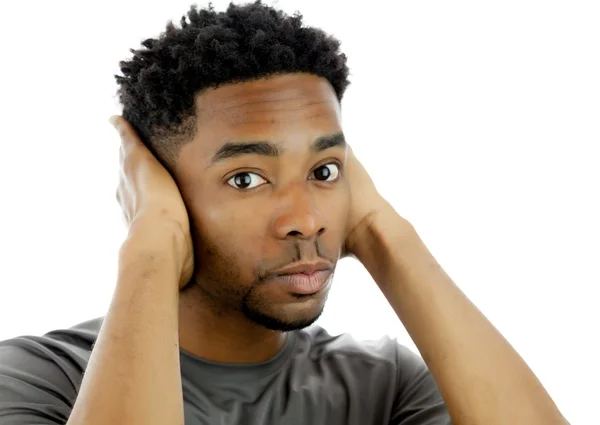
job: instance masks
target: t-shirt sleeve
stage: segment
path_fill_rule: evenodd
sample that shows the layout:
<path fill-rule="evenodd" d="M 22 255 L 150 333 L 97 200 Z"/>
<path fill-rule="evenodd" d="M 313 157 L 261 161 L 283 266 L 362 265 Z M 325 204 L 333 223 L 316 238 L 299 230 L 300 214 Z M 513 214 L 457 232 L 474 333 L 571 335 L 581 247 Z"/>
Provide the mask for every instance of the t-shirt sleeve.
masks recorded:
<path fill-rule="evenodd" d="M 0 425 L 52 425 L 59 424 L 64 425 L 68 420 L 75 398 L 80 374 L 77 370 L 78 366 L 66 353 L 62 353 L 58 347 L 49 346 L 36 337 L 22 337 L 0 342 Z"/>
<path fill-rule="evenodd" d="M 390 425 L 452 425 L 451 419 L 438 387 L 431 373 L 422 358 L 406 347 L 397 344 L 397 365 L 398 369 L 397 380 L 397 391 L 390 422 Z"/>

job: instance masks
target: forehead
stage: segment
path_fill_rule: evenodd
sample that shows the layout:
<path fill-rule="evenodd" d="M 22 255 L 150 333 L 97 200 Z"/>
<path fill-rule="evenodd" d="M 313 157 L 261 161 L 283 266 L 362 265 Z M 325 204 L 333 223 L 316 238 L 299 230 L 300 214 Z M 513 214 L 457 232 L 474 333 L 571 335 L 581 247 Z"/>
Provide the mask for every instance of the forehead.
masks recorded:
<path fill-rule="evenodd" d="M 189 159 L 198 166 L 198 161 L 208 161 L 223 144 L 232 141 L 269 141 L 285 145 L 292 150 L 307 147 L 317 138 L 341 131 L 341 115 L 339 102 L 332 87 L 326 79 L 309 74 L 286 74 L 259 80 L 227 85 L 205 91 L 196 97 L 196 109 L 197 131 L 193 141 L 183 146 L 180 152 L 181 165 Z"/>

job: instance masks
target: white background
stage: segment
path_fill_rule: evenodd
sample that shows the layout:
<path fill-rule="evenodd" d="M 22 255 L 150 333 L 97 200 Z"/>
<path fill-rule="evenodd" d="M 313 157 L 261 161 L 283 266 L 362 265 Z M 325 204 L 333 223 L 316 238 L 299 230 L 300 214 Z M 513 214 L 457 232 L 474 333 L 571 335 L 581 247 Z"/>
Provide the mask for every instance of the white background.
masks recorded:
<path fill-rule="evenodd" d="M 342 40 L 353 78 L 343 104 L 345 133 L 382 192 L 414 225 L 447 272 L 525 358 L 572 424 L 597 424 L 600 369 L 598 290 L 600 279 L 600 12 L 596 1 L 363 1 L 279 1 L 286 11 L 302 10 L 308 24 L 320 26 Z M 118 61 L 130 57 L 129 47 L 137 48 L 142 39 L 159 35 L 168 20 L 177 20 L 189 10 L 190 0 L 148 1 L 149 0 L 0 2 L 0 93 L 1 141 L 0 190 L 0 339 L 70 326 L 105 313 L 115 282 L 117 250 L 126 233 L 114 195 L 117 179 L 119 141 L 106 119 L 120 110 L 115 96 Z M 390 334 L 414 349 L 412 342 L 371 279 L 358 263 L 343 261 L 321 324 L 333 332 L 350 332 L 363 339 Z M 227 2 L 215 1 L 218 9 Z"/>

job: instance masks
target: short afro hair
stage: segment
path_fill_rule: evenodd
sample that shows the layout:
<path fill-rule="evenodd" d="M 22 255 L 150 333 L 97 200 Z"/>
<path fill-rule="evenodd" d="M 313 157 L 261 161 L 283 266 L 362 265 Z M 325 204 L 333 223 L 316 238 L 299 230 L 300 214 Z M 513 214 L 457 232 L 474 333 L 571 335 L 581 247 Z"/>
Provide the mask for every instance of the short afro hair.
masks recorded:
<path fill-rule="evenodd" d="M 279 74 L 300 72 L 313 74 L 327 79 L 332 86 L 340 103 L 349 82 L 346 57 L 340 50 L 340 42 L 320 29 L 303 26 L 302 15 L 297 11 L 292 17 L 259 1 L 242 5 L 230 4 L 225 12 L 215 12 L 212 3 L 199 11 L 195 4 L 181 20 L 178 28 L 171 21 L 159 37 L 143 40 L 141 50 L 130 49 L 133 58 L 119 63 L 122 75 L 115 75 L 119 87 L 117 93 L 123 108 L 123 115 L 134 127 L 142 140 L 164 165 L 173 167 L 181 145 L 191 140 L 196 131 L 195 97 L 205 89 L 217 87 L 224 84 L 255 80 Z"/>

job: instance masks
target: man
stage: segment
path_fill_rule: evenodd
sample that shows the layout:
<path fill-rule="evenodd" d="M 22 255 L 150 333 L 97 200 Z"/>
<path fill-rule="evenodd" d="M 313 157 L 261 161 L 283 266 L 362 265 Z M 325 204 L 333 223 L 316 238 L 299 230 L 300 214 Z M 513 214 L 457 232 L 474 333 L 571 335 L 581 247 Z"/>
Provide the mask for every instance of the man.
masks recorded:
<path fill-rule="evenodd" d="M 160 38 L 147 40 L 121 68 L 123 75 L 117 77 L 124 116 L 111 119 L 122 138 L 121 157 L 122 173 L 117 195 L 130 230 L 119 253 L 119 272 L 113 299 L 105 317 L 40 337 L 18 338 L 0 343 L 0 423 L 4 425 L 47 424 L 91 425 L 120 424 L 299 424 L 436 424 L 562 424 L 567 423 L 527 365 L 442 270 L 412 227 L 378 193 L 368 175 L 345 142 L 340 121 L 340 101 L 348 83 L 345 56 L 339 52 L 339 43 L 319 30 L 302 26 L 301 15 L 290 17 L 258 2 L 243 6 L 231 5 L 225 13 L 192 8 L 178 29 L 171 24 Z M 417 345 L 424 360 L 389 339 L 362 344 L 345 335 L 331 336 L 312 323 L 321 315 L 338 259 L 353 255 L 367 268 Z"/>

